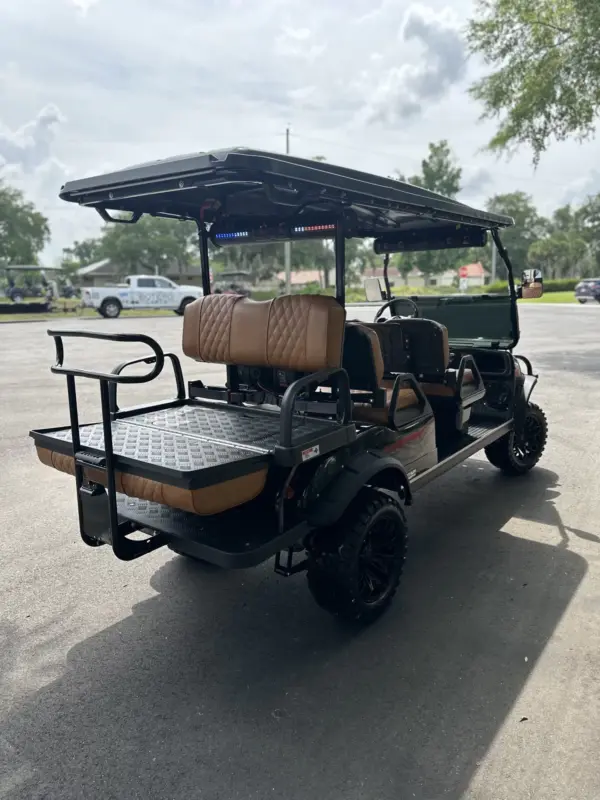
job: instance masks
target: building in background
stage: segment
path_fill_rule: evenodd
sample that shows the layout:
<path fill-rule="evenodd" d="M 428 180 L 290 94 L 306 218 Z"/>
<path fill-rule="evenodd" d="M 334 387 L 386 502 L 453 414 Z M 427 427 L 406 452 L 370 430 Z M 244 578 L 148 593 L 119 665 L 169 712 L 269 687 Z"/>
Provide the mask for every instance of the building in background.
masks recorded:
<path fill-rule="evenodd" d="M 490 280 L 490 275 L 480 262 L 464 265 L 461 269 L 461 274 L 466 279 L 468 288 L 475 287 L 480 287 L 486 285 Z M 454 276 L 458 275 L 458 270 Z"/>

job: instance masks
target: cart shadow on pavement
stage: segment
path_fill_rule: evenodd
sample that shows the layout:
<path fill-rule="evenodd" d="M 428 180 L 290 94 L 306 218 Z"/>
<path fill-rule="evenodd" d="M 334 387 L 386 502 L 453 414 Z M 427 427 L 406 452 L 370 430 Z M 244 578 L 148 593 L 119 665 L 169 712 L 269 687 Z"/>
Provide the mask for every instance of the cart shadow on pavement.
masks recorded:
<path fill-rule="evenodd" d="M 559 494 L 556 475 L 541 468 L 522 480 L 504 479 L 483 461 L 472 460 L 417 495 L 409 520 L 412 540 L 405 578 L 392 610 L 374 626 L 360 633 L 343 628 L 313 604 L 302 577 L 279 579 L 267 568 L 240 573 L 207 572 L 176 556 L 156 571 L 151 582 L 158 594 L 134 607 L 130 616 L 69 650 L 63 675 L 16 707 L 5 722 L 2 740 L 11 752 L 1 769 L 12 788 L 0 795 L 11 800 L 71 799 L 260 798 L 343 800 L 461 797 L 500 728 L 536 714 L 519 703 L 520 694 L 586 572 L 586 561 L 568 548 L 571 535 L 592 536 L 567 529 L 552 502 Z"/>

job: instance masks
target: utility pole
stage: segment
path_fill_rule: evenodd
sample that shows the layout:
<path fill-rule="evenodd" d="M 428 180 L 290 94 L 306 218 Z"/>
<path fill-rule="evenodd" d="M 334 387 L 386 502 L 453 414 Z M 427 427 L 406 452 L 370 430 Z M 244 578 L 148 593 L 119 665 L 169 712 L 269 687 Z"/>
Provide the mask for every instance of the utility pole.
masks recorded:
<path fill-rule="evenodd" d="M 291 294 L 291 241 L 286 241 L 284 245 L 285 282 L 286 288 L 286 294 Z M 286 142 L 286 155 L 289 155 L 290 151 L 290 126 L 288 125 L 285 132 Z"/>

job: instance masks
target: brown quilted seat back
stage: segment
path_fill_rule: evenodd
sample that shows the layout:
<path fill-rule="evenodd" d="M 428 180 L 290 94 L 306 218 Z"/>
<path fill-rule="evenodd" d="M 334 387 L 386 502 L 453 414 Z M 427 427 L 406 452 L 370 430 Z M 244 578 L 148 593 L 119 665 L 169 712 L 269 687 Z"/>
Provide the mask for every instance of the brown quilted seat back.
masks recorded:
<path fill-rule="evenodd" d="M 312 372 L 329 368 L 339 368 L 341 364 L 345 319 L 345 311 L 334 298 L 320 295 L 287 295 L 264 301 L 256 301 L 242 296 L 219 294 L 204 296 L 186 306 L 184 315 L 183 336 L 183 352 L 194 360 L 229 365 L 248 365 L 306 372 Z"/>

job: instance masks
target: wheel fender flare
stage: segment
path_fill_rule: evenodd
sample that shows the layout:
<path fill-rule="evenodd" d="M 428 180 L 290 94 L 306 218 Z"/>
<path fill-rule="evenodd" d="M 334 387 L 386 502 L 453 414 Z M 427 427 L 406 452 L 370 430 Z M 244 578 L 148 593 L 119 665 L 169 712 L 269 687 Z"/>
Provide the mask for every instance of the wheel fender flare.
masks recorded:
<path fill-rule="evenodd" d="M 366 452 L 352 458 L 344 467 L 341 473 L 327 488 L 320 497 L 307 512 L 307 519 L 310 524 L 319 527 L 327 527 L 337 522 L 362 488 L 366 485 L 375 486 L 399 496 L 407 506 L 412 503 L 412 493 L 408 476 L 404 466 L 396 459 L 389 456 L 382 456 L 372 452 Z"/>

